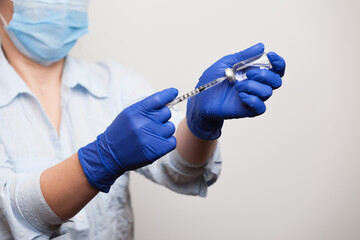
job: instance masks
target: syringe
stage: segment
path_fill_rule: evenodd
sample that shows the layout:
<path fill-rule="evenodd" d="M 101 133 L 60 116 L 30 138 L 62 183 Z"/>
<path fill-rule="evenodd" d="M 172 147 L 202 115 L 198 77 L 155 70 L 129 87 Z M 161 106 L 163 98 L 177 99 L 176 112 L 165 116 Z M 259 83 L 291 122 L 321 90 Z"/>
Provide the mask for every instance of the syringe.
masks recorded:
<path fill-rule="evenodd" d="M 171 102 L 166 105 L 166 106 L 170 108 L 179 103 L 204 91 L 208 89 L 217 85 L 227 79 L 227 76 L 225 76 L 214 80 L 199 87 L 183 95 L 178 97 Z"/>
<path fill-rule="evenodd" d="M 183 95 L 178 97 L 171 102 L 165 105 L 170 108 L 177 104 L 186 100 L 189 98 L 194 96 L 198 94 L 219 84 L 225 80 L 227 80 L 231 83 L 234 83 L 236 80 L 241 81 L 246 79 L 246 72 L 247 68 L 252 67 L 257 67 L 265 69 L 270 69 L 272 66 L 268 58 L 266 52 L 256 56 L 245 60 L 235 64 L 232 68 L 227 68 L 225 71 L 225 76 L 214 80 L 199 87 Z"/>

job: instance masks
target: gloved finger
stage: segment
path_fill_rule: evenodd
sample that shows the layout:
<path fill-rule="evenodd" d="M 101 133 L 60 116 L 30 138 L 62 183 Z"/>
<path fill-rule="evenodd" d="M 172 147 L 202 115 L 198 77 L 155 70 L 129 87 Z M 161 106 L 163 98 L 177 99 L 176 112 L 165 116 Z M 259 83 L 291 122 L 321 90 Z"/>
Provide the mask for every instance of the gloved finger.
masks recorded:
<path fill-rule="evenodd" d="M 142 100 L 141 103 L 144 107 L 145 108 L 153 110 L 157 110 L 162 108 L 168 103 L 175 99 L 178 94 L 178 90 L 174 88 L 169 88 L 162 91 L 156 93 Z"/>
<path fill-rule="evenodd" d="M 167 121 L 169 122 L 163 123 L 165 124 L 160 124 L 152 125 L 151 130 L 153 133 L 157 135 L 167 139 L 171 137 L 175 132 L 175 125 L 171 122 Z"/>
<path fill-rule="evenodd" d="M 257 96 L 258 97 L 263 101 L 265 101 L 272 95 L 273 91 L 271 87 L 265 84 L 261 83 L 257 81 L 251 80 L 245 80 L 243 81 L 237 82 L 235 88 L 240 92 L 244 92 L 248 94 Z"/>
<path fill-rule="evenodd" d="M 257 44 L 237 53 L 230 55 L 223 61 L 230 67 L 239 62 L 247 59 L 258 55 L 263 53 L 264 51 L 264 45 L 263 43 L 259 43 Z"/>
<path fill-rule="evenodd" d="M 175 127 L 173 123 L 171 122 L 167 122 L 163 124 L 161 123 L 156 122 L 152 122 L 152 123 L 145 126 L 145 131 L 146 131 L 152 135 L 161 136 L 159 137 L 167 138 L 171 137 L 175 132 Z"/>
<path fill-rule="evenodd" d="M 282 80 L 280 76 L 276 73 L 273 72 L 266 69 L 262 69 L 256 68 L 257 69 L 252 69 L 246 72 L 246 75 L 249 80 L 254 80 L 270 86 L 274 89 L 275 89 L 279 88 L 282 84 Z"/>
<path fill-rule="evenodd" d="M 168 152 L 169 152 L 175 149 L 176 147 L 177 141 L 175 137 L 174 136 L 167 139 L 167 144 L 168 150 L 167 148 Z"/>
<path fill-rule="evenodd" d="M 162 130 L 161 134 L 163 137 L 168 139 L 169 138 L 175 133 L 176 128 L 175 126 L 172 122 L 168 121 L 169 122 L 164 123 L 161 129 L 162 129 L 161 132 Z"/>
<path fill-rule="evenodd" d="M 175 137 L 173 136 L 167 139 L 163 138 L 160 138 L 160 137 L 156 140 L 158 144 L 157 143 L 156 149 L 152 149 L 153 152 L 157 152 L 156 153 L 159 157 L 159 158 L 163 156 L 176 148 L 176 146 L 177 142 Z M 153 163 L 156 159 L 153 161 L 152 161 Z"/>
<path fill-rule="evenodd" d="M 171 117 L 172 114 L 171 113 L 170 109 L 166 107 L 164 107 L 158 110 L 155 110 L 146 112 L 146 116 L 152 119 L 153 121 L 163 123 L 167 122 Z"/>
<path fill-rule="evenodd" d="M 272 71 L 280 75 L 280 77 L 283 77 L 285 72 L 286 64 L 285 60 L 280 56 L 273 52 L 269 52 L 267 55 L 272 65 L 272 67 L 271 71 Z"/>
<path fill-rule="evenodd" d="M 254 117 L 262 114 L 266 111 L 266 107 L 263 101 L 261 101 L 257 96 L 246 94 L 248 93 L 241 92 L 239 95 L 239 96 L 244 104 L 248 107 L 248 117 Z"/>

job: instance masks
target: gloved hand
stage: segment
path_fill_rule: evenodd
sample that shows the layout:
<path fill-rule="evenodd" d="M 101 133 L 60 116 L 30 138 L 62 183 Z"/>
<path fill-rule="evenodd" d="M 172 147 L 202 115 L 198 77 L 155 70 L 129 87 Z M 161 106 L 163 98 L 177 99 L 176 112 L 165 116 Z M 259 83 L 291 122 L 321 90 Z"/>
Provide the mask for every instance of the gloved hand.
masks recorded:
<path fill-rule="evenodd" d="M 187 109 L 187 121 L 190 131 L 197 137 L 208 140 L 213 140 L 220 137 L 224 119 L 228 119 L 248 117 L 252 117 L 265 113 L 266 107 L 264 103 L 272 94 L 273 89 L 279 88 L 282 84 L 282 77 L 285 71 L 285 62 L 281 57 L 271 51 L 268 56 L 273 68 L 270 70 L 256 68 L 247 71 L 247 80 L 237 81 L 232 84 L 226 81 L 193 97 L 188 100 Z M 225 69 L 233 66 L 234 64 L 264 52 L 264 45 L 260 43 L 241 52 L 226 56 L 215 63 L 203 73 L 196 87 L 200 86 L 225 75 Z"/>
<path fill-rule="evenodd" d="M 99 135 L 95 141 L 82 148 L 78 151 L 78 156 L 86 176 L 90 184 L 97 189 L 103 192 L 108 192 L 111 186 L 118 177 L 127 171 L 136 169 L 152 163 L 159 158 L 176 148 L 176 140 L 174 136 L 175 128 L 174 124 L 168 121 L 171 116 L 170 110 L 164 106 L 175 98 L 179 92 L 176 89 L 170 88 L 157 93 L 143 100 L 132 105 L 121 112 L 103 134 Z"/>

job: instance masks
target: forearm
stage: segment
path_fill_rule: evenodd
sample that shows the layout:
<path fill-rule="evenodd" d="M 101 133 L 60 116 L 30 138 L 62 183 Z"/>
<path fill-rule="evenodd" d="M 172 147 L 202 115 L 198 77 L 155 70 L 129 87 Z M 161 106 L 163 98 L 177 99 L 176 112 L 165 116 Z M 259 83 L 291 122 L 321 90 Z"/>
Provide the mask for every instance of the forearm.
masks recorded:
<path fill-rule="evenodd" d="M 42 193 L 47 203 L 54 213 L 62 219 L 67 220 L 75 215 L 90 201 L 95 197 L 98 192 L 95 188 L 90 185 L 85 175 L 77 154 L 75 154 L 62 162 L 46 170 L 41 174 L 40 183 Z M 199 138 L 192 134 L 188 127 L 185 118 L 179 125 L 176 133 L 177 143 L 177 150 L 182 157 L 191 163 L 198 164 L 204 163 L 212 154 L 216 147 L 217 141 L 215 140 L 204 140 Z"/>
<path fill-rule="evenodd" d="M 95 197 L 98 191 L 90 185 L 84 173 L 77 154 L 77 153 L 62 162 L 46 170 L 41 174 L 40 181 L 41 190 L 46 201 L 55 214 L 65 221 L 77 214 L 91 199 Z"/>
<path fill-rule="evenodd" d="M 177 140 L 177 145 L 176 149 L 183 158 L 192 163 L 196 164 L 200 164 L 205 162 L 211 155 L 215 149 L 217 144 L 217 140 L 204 140 L 199 138 L 192 134 L 188 127 L 186 119 L 183 119 L 180 123 L 177 129 L 175 136 Z"/>

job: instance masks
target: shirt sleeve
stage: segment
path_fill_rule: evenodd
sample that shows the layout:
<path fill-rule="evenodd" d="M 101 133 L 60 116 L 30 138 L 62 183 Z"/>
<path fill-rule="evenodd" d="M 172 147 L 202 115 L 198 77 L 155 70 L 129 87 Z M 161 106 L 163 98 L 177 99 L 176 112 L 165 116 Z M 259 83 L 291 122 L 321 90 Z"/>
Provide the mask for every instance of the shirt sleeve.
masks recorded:
<path fill-rule="evenodd" d="M 176 192 L 183 194 L 200 196 L 205 197 L 207 193 L 207 187 L 214 183 L 217 179 L 220 173 L 221 165 L 220 148 L 218 143 L 215 151 L 205 163 L 200 165 L 195 165 L 182 158 L 179 153 L 175 150 L 156 161 L 152 164 L 137 170 L 136 171 L 154 182 L 162 185 Z M 125 70 L 125 68 L 113 62 L 107 62 L 103 63 L 111 74 L 109 75 L 113 78 L 111 81 L 113 86 L 110 88 L 114 91 L 112 94 L 120 108 L 123 109 L 132 104 L 156 92 L 146 80 L 141 76 L 137 74 L 132 70 Z M 184 117 L 182 113 L 176 110 L 172 109 L 172 118 L 170 119 L 176 127 Z"/>
<path fill-rule="evenodd" d="M 207 188 L 214 183 L 215 183 L 220 173 L 221 167 L 221 162 L 219 144 L 213 154 L 204 164 L 198 165 L 193 164 L 182 158 L 176 149 L 158 160 L 151 165 L 135 170 L 154 182 L 164 186 L 175 192 L 188 195 L 193 195 L 202 197 L 206 197 L 207 193 Z"/>
<path fill-rule="evenodd" d="M 40 174 L 17 174 L 13 171 L 10 159 L 7 157 L 6 152 L 2 144 L 0 142 L 0 237 L 6 239 L 48 239 L 51 234 L 54 233 L 63 222 L 59 217 L 55 215 L 46 202 L 42 194 L 40 187 Z"/>
<path fill-rule="evenodd" d="M 193 195 L 202 197 L 206 197 L 207 193 L 207 188 L 215 182 L 220 174 L 221 168 L 220 144 L 218 143 L 215 150 L 206 162 L 202 164 L 194 164 L 189 162 L 180 155 L 176 149 L 156 161 L 151 165 L 136 170 L 136 171 L 152 181 L 162 185 L 177 193 L 189 195 Z M 175 124 L 176 128 L 182 119 L 184 115 L 172 109 L 172 117 L 170 120 Z"/>

